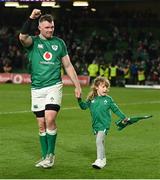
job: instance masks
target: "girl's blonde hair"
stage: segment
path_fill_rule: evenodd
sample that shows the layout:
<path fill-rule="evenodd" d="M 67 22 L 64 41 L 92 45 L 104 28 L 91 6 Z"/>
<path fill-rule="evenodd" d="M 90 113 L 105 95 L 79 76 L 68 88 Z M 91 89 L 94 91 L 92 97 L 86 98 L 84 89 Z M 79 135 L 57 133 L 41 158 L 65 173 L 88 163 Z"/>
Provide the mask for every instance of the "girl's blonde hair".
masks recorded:
<path fill-rule="evenodd" d="M 99 95 L 97 93 L 97 89 L 96 88 L 102 83 L 104 83 L 107 88 L 107 92 L 109 92 L 110 84 L 109 80 L 108 79 L 104 77 L 98 76 L 94 81 L 92 86 L 91 87 L 91 92 L 88 94 L 87 99 L 88 100 L 92 100 L 95 96 Z"/>

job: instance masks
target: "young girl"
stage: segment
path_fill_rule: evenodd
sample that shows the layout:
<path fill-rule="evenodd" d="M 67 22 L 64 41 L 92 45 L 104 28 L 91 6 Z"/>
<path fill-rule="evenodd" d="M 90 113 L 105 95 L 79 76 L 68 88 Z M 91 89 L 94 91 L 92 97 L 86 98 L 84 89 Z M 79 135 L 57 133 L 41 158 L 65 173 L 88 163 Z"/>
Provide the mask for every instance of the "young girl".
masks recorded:
<path fill-rule="evenodd" d="M 94 133 L 96 136 L 97 157 L 97 158 L 93 164 L 92 162 L 92 166 L 95 168 L 101 169 L 102 168 L 106 165 L 105 146 L 104 142 L 105 138 L 105 134 L 107 134 L 110 127 L 111 121 L 111 114 L 110 109 L 114 113 L 119 117 L 124 120 L 124 123 L 127 119 L 127 118 L 125 114 L 121 112 L 121 111 L 113 100 L 108 94 L 110 86 L 110 84 L 109 80 L 103 77 L 97 77 L 94 81 L 91 92 L 89 94 L 86 101 L 82 101 L 81 96 L 79 99 L 78 97 L 78 102 L 81 109 L 85 110 L 89 108 L 91 114 L 92 120 L 92 126 Z"/>

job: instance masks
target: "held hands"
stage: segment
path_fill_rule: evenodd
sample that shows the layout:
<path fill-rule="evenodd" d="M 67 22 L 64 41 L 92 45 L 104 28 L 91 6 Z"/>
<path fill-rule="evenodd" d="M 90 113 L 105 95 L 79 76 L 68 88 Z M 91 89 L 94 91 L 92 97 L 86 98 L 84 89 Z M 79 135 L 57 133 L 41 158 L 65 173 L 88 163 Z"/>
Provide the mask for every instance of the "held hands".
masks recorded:
<path fill-rule="evenodd" d="M 37 19 L 41 14 L 41 10 L 37 9 L 33 9 L 33 10 L 30 16 L 31 19 Z"/>
<path fill-rule="evenodd" d="M 75 90 L 75 97 L 77 98 L 81 98 L 81 88 L 80 87 L 76 87 Z"/>

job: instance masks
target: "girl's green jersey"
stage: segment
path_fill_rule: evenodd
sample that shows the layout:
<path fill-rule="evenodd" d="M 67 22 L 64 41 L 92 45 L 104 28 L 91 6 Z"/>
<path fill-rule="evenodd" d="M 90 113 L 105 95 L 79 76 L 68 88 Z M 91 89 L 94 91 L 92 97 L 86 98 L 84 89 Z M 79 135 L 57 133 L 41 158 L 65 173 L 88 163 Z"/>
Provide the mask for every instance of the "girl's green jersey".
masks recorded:
<path fill-rule="evenodd" d="M 110 96 L 96 96 L 93 100 L 89 101 L 91 100 L 86 101 L 82 101 L 82 99 L 78 99 L 78 102 L 81 109 L 86 110 L 88 107 L 89 109 L 91 114 L 92 120 L 92 125 L 93 129 L 95 132 L 100 131 L 108 131 L 110 127 L 111 121 L 111 111 L 116 114 L 116 115 L 122 119 L 125 119 L 126 117 L 127 116 L 123 113 L 121 111 L 119 108 Z"/>
<path fill-rule="evenodd" d="M 61 83 L 61 68 L 62 64 L 61 59 L 68 54 L 66 46 L 63 40 L 57 37 L 53 37 L 50 39 L 45 40 L 40 38 L 39 36 L 32 36 L 33 43 L 32 44 L 28 49 L 27 47 L 27 53 L 29 61 L 29 68 L 31 76 L 32 88 L 38 89 L 41 88 L 51 86 L 56 84 Z"/>

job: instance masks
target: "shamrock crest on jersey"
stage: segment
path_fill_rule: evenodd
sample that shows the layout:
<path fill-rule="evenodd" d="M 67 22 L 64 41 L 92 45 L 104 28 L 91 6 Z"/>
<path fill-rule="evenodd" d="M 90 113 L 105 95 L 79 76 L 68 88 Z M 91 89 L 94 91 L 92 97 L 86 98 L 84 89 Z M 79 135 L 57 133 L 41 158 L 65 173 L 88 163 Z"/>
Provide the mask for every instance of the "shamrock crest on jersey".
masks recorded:
<path fill-rule="evenodd" d="M 54 51 L 57 51 L 58 50 L 58 46 L 57 45 L 53 45 L 51 46 Z"/>
<path fill-rule="evenodd" d="M 50 61 L 52 58 L 52 53 L 51 53 L 47 51 L 43 54 L 43 58 L 47 61 Z"/>

